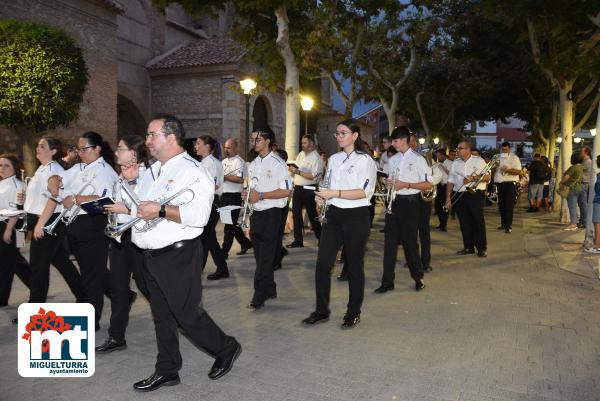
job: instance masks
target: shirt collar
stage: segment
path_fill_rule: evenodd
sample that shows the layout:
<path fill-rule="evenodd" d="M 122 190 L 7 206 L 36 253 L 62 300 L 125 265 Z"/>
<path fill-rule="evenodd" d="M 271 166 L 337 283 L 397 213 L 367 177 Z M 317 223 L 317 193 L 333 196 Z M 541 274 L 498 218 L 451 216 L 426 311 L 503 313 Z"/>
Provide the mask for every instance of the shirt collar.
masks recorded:
<path fill-rule="evenodd" d="M 105 161 L 101 155 L 100 157 L 91 163 L 89 164 L 85 164 L 83 165 L 83 169 L 85 170 L 89 168 L 94 166 L 95 165 L 100 163 L 104 163 Z"/>

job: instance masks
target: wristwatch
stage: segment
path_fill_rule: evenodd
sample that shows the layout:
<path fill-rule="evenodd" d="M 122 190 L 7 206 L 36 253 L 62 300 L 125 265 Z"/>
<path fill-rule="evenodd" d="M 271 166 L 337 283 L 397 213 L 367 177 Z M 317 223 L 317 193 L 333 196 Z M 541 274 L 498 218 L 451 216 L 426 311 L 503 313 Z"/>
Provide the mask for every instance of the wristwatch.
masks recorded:
<path fill-rule="evenodd" d="M 158 216 L 161 218 L 165 218 L 166 216 L 166 207 L 165 205 L 161 205 L 160 212 L 159 210 Z"/>
<path fill-rule="evenodd" d="M 260 201 L 264 200 L 264 192 L 260 192 L 259 195 L 259 199 Z"/>

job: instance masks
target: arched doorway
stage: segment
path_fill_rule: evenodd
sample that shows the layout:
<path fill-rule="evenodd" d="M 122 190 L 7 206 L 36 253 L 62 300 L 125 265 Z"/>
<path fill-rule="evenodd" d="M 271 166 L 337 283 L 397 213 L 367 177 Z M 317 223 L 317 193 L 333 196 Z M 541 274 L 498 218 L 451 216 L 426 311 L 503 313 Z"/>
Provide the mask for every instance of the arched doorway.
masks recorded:
<path fill-rule="evenodd" d="M 253 120 L 253 124 L 252 128 L 255 129 L 260 127 L 264 127 L 269 126 L 269 113 L 267 104 L 268 100 L 267 100 L 262 96 L 260 96 L 255 100 L 252 114 Z"/>
<path fill-rule="evenodd" d="M 146 122 L 142 114 L 134 103 L 128 98 L 119 94 L 117 98 L 117 126 L 118 124 L 117 133 L 119 138 L 125 135 L 145 135 L 146 129 Z"/>

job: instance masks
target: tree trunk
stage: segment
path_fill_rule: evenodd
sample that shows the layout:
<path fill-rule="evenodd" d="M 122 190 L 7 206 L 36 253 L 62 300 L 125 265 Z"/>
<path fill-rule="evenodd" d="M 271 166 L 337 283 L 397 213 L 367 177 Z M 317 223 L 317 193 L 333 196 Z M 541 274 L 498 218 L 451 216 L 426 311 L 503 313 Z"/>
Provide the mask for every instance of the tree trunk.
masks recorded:
<path fill-rule="evenodd" d="M 16 130 L 21 141 L 22 145 L 23 160 L 24 164 L 25 174 L 26 177 L 32 177 L 36 169 L 36 158 L 35 154 L 36 144 L 36 136 L 34 131 L 30 129 L 24 127 L 20 127 L 16 129 Z M 21 171 L 15 171 L 16 176 L 21 179 Z"/>
<path fill-rule="evenodd" d="M 561 167 L 560 171 L 557 171 L 557 182 L 559 182 L 567 169 L 571 166 L 570 159 L 572 152 L 573 130 L 573 103 L 572 98 L 569 98 L 569 94 L 572 90 L 573 86 L 573 80 L 569 80 L 559 87 L 560 116 L 561 134 L 562 140 L 560 154 Z M 566 223 L 568 219 L 568 206 L 565 198 L 562 200 L 560 221 Z M 574 224 L 578 222 L 570 222 Z"/>
<path fill-rule="evenodd" d="M 285 149 L 288 155 L 291 160 L 295 159 L 298 151 L 300 127 L 299 120 L 300 116 L 299 109 L 299 69 L 289 42 L 289 21 L 287 13 L 287 9 L 285 5 L 281 5 L 275 9 L 275 14 L 277 22 L 278 34 L 276 42 L 276 46 L 283 59 L 286 70 L 285 85 L 286 116 L 285 117 Z"/>
<path fill-rule="evenodd" d="M 422 126 L 425 132 L 426 136 L 426 142 L 429 146 L 431 143 L 431 134 L 424 110 L 422 106 L 421 99 L 422 95 L 424 95 L 425 91 L 420 91 L 416 96 L 415 100 L 421 120 Z"/>
<path fill-rule="evenodd" d="M 599 102 L 597 111 L 596 130 L 596 134 L 593 140 L 593 145 L 591 159 L 592 157 L 592 167 L 594 170 L 594 174 L 593 178 L 590 182 L 590 185 L 588 197 L 588 204 L 586 220 L 586 233 L 584 242 L 584 246 L 589 247 L 594 246 L 594 239 L 595 235 L 594 224 L 592 220 L 593 212 L 593 203 L 595 196 L 595 188 L 597 168 L 596 167 L 596 159 L 600 151 L 600 137 L 599 133 L 600 129 L 600 104 Z M 600 88 L 598 92 L 600 93 Z"/>

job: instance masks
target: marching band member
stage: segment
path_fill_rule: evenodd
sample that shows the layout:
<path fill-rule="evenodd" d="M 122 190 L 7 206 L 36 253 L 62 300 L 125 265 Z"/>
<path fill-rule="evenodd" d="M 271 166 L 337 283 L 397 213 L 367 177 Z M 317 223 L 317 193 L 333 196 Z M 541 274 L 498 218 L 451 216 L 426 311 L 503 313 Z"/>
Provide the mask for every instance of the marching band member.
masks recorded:
<path fill-rule="evenodd" d="M 458 158 L 453 161 L 447 185 L 447 193 L 446 208 L 454 207 L 458 216 L 463 240 L 463 249 L 457 252 L 458 255 L 474 254 L 477 247 L 477 257 L 487 257 L 487 246 L 485 224 L 483 209 L 484 205 L 484 190 L 490 179 L 490 174 L 480 177 L 486 166 L 486 164 L 482 158 L 471 154 L 471 143 L 467 140 L 462 140 L 458 146 Z M 481 178 L 481 182 L 476 186 L 474 193 L 467 191 L 467 185 Z"/>
<path fill-rule="evenodd" d="M 224 174 L 223 192 L 221 196 L 221 205 L 226 206 L 231 205 L 238 206 L 242 206 L 242 200 L 241 193 L 243 189 L 243 181 L 246 174 L 246 166 L 245 161 L 238 155 L 238 141 L 233 138 L 225 140 L 224 149 L 226 157 L 222 161 L 222 166 Z M 224 235 L 222 249 L 226 260 L 235 237 L 242 249 L 236 254 L 243 255 L 252 247 L 252 243 L 244 234 L 241 228 L 236 223 L 240 213 L 240 209 L 232 211 L 232 220 L 235 224 L 226 224 L 224 227 Z"/>
<path fill-rule="evenodd" d="M 148 168 L 136 188 L 137 197 L 142 201 L 138 207 L 134 207 L 137 217 L 147 221 L 160 218 L 153 228 L 146 229 L 133 227 L 132 242 L 143 251 L 143 272 L 150 296 L 150 305 L 155 325 L 158 353 L 154 373 L 149 377 L 132 385 L 136 391 L 153 391 L 164 385 L 177 385 L 180 381 L 178 373 L 183 363 L 179 348 L 178 327 L 182 328 L 188 338 L 216 359 L 208 375 L 212 379 L 217 379 L 229 372 L 241 351 L 241 345 L 232 337 L 226 335 L 200 305 L 203 250 L 200 236 L 210 217 L 214 194 L 214 180 L 198 162 L 188 155 L 183 148 L 185 132 L 181 121 L 172 116 L 165 115 L 154 118 L 148 126 L 146 144 L 151 154 L 157 161 Z M 165 204 L 167 197 L 174 197 L 173 201 Z"/>
<path fill-rule="evenodd" d="M 384 248 L 383 273 L 381 286 L 374 291 L 381 294 L 394 289 L 395 270 L 399 239 L 402 244 L 411 276 L 415 283 L 415 291 L 421 291 L 425 286 L 423 279 L 423 268 L 419 253 L 417 238 L 421 213 L 420 196 L 420 191 L 431 189 L 432 185 L 431 169 L 424 157 L 413 151 L 409 145 L 411 133 L 407 127 L 396 127 L 392 133 L 392 145 L 398 152 L 390 158 L 389 165 L 390 172 L 387 185 L 395 189 L 395 196 L 392 206 L 392 214 L 387 214 Z"/>
<path fill-rule="evenodd" d="M 81 275 L 70 259 L 65 243 L 66 235 L 66 230 L 63 223 L 58 223 L 55 229 L 55 236 L 45 234 L 43 228 L 48 220 L 54 221 L 62 210 L 61 206 L 55 208 L 55 202 L 48 199 L 47 192 L 48 178 L 53 175 L 62 173 L 64 169 L 59 162 L 62 156 L 62 143 L 56 138 L 45 136 L 40 139 L 36 148 L 36 157 L 41 164 L 30 181 L 27 187 L 24 208 L 28 215 L 28 228 L 34 231 L 30 247 L 30 264 L 32 271 L 29 303 L 46 303 L 49 286 L 50 264 L 54 265 L 63 277 L 78 302 L 84 299 Z"/>
<path fill-rule="evenodd" d="M 227 263 L 220 245 L 217 240 L 215 228 L 219 220 L 219 214 L 217 210 L 220 203 L 220 196 L 223 190 L 224 176 L 223 168 L 221 162 L 213 156 L 218 144 L 211 136 L 204 135 L 199 137 L 195 142 L 195 152 L 202 158 L 201 163 L 202 165 L 213 179 L 213 186 L 215 190 L 214 199 L 209 220 L 202 233 L 201 237 L 204 250 L 202 269 L 204 270 L 207 260 L 209 251 L 216 266 L 216 271 L 206 277 L 209 280 L 216 280 L 229 277 L 229 273 Z"/>
<path fill-rule="evenodd" d="M 452 161 L 446 158 L 446 154 L 442 149 L 436 151 L 437 160 L 433 167 L 435 173 L 436 168 L 438 172 L 441 176 L 441 180 L 437 185 L 437 195 L 435 199 L 435 208 L 439 223 L 438 229 L 443 232 L 447 231 L 448 212 L 444 208 L 446 201 L 446 187 L 448 180 L 448 176 L 451 167 Z"/>
<path fill-rule="evenodd" d="M 18 217 L 11 217 L 4 221 L 0 221 L 0 232 L 2 236 L 0 243 L 0 307 L 7 306 L 15 273 L 28 288 L 29 288 L 31 272 L 30 268 L 26 261 L 22 256 L 16 244 L 16 234 L 14 228 L 18 221 Z M 18 193 L 22 191 L 23 183 L 15 177 L 15 171 L 21 170 L 21 164 L 17 157 L 11 154 L 0 154 L 0 210 L 6 209 L 17 210 L 18 197 Z"/>
<path fill-rule="evenodd" d="M 107 267 L 109 240 L 103 233 L 108 220 L 105 214 L 89 215 L 79 205 L 99 198 L 103 196 L 112 196 L 113 184 L 118 177 L 112 166 L 114 159 L 114 152 L 98 133 L 92 132 L 86 132 L 78 140 L 77 150 L 82 163 L 76 164 L 68 170 L 49 177 L 48 182 L 48 190 L 55 199 L 61 194 L 63 206 L 71 211 L 69 215 L 70 223 L 67 227 L 67 232 L 72 251 L 78 263 L 81 274 L 85 301 L 90 303 L 95 307 L 96 323 L 96 330 L 98 330 L 103 307 L 103 301 L 104 293 L 107 287 L 108 274 Z M 62 183 L 63 189 L 59 190 Z"/>
<path fill-rule="evenodd" d="M 334 134 L 341 151 L 329 157 L 327 173 L 330 178 L 329 188 L 321 188 L 315 194 L 321 207 L 327 207 L 325 216 L 328 221 L 324 225 L 319 245 L 315 276 L 316 294 L 316 310 L 301 322 L 306 325 L 311 325 L 328 320 L 330 314 L 329 305 L 331 286 L 331 271 L 338 251 L 343 244 L 347 263 L 349 288 L 349 300 L 346 313 L 343 319 L 342 328 L 353 328 L 360 320 L 361 308 L 364 296 L 364 259 L 366 244 L 370 229 L 370 201 L 375 189 L 377 168 L 375 162 L 368 153 L 364 142 L 360 137 L 360 128 L 356 120 L 350 119 L 338 123 Z"/>
<path fill-rule="evenodd" d="M 279 234 L 279 250 L 277 253 L 273 270 L 276 271 L 281 269 L 282 265 L 283 257 L 289 253 L 283 245 L 283 239 L 285 232 L 285 227 L 287 219 L 289 212 L 289 199 L 285 206 L 281 209 L 281 213 L 282 223 L 280 227 Z M 287 162 L 288 158 L 287 152 L 284 149 L 278 148 L 273 151 L 285 162 Z M 290 175 L 289 182 L 294 182 Z"/>
<path fill-rule="evenodd" d="M 521 170 L 521 164 L 520 160 L 515 154 L 511 152 L 510 142 L 503 142 L 501 146 L 500 163 L 496 169 L 494 181 L 497 185 L 498 193 L 498 204 L 501 220 L 501 225 L 498 229 L 504 229 L 505 233 L 511 233 L 515 203 L 516 193 L 516 184 L 519 182 Z"/>
<path fill-rule="evenodd" d="M 255 310 L 262 308 L 266 300 L 277 296 L 273 270 L 281 248 L 281 239 L 279 235 L 281 229 L 282 219 L 282 208 L 287 206 L 291 186 L 289 176 L 285 162 L 273 152 L 272 148 L 275 144 L 275 136 L 272 130 L 267 127 L 254 130 L 251 135 L 251 144 L 259 155 L 250 163 L 248 176 L 249 188 L 242 193 L 242 197 L 246 197 L 246 191 L 250 191 L 248 202 L 253 206 L 253 212 L 250 218 L 250 230 L 256 264 L 254 279 L 254 294 L 247 308 Z"/>
<path fill-rule="evenodd" d="M 131 241 L 131 231 L 127 230 L 117 239 L 113 239 L 110 244 L 109 261 L 110 259 L 109 282 L 111 308 L 110 325 L 108 329 L 108 337 L 105 342 L 95 348 L 97 353 L 106 353 L 127 348 L 125 334 L 131 306 L 137 296 L 130 288 L 130 280 L 132 275 L 138 288 L 148 300 L 149 296 L 142 272 L 142 255 L 139 249 Z M 127 135 L 122 137 L 118 144 L 116 154 L 121 173 L 122 184 L 117 181 L 113 198 L 116 202 L 115 204 L 104 206 L 109 216 L 116 215 L 116 224 L 126 223 L 131 219 L 130 212 L 133 201 L 126 192 L 119 185 L 128 185 L 132 192 L 147 167 L 148 159 L 148 154 L 144 138 L 137 135 Z"/>
<path fill-rule="evenodd" d="M 314 186 L 319 176 L 323 171 L 323 167 L 321 159 L 316 149 L 314 136 L 306 133 L 302 138 L 301 143 L 302 151 L 297 155 L 295 163 L 298 167 L 289 166 L 289 171 L 293 174 L 294 190 L 293 188 L 292 202 L 294 225 L 294 241 L 285 247 L 290 248 L 303 247 L 303 216 L 302 209 L 306 208 L 310 223 L 317 239 L 320 239 L 321 229 L 321 225 L 317 218 L 314 190 L 304 189 L 304 186 Z"/>

